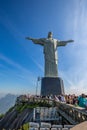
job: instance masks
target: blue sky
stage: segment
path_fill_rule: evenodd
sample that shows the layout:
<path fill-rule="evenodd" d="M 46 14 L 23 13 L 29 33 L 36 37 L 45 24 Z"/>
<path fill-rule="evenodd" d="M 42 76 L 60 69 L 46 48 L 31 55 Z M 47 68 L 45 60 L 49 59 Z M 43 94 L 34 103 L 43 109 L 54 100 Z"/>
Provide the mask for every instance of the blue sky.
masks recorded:
<path fill-rule="evenodd" d="M 44 75 L 44 64 L 43 47 L 34 44 L 30 41 L 25 40 L 25 37 L 29 36 L 35 38 L 40 38 L 47 37 L 48 32 L 51 31 L 53 32 L 53 37 L 60 40 L 66 40 L 73 39 L 75 43 L 71 43 L 64 47 L 58 48 L 58 67 L 59 77 L 62 77 L 63 81 L 64 81 L 65 91 L 67 94 L 72 93 L 79 94 L 83 93 L 87 94 L 87 57 L 86 59 L 87 53 L 87 7 L 87 1 L 85 0 L 30 0 L 0 0 L 0 92 L 1 94 L 12 93 L 17 94 L 26 93 L 30 93 L 35 94 L 36 90 L 36 84 L 37 78 L 38 76 L 43 77 Z M 38 89 L 38 93 L 39 93 L 40 85 L 39 83 Z"/>

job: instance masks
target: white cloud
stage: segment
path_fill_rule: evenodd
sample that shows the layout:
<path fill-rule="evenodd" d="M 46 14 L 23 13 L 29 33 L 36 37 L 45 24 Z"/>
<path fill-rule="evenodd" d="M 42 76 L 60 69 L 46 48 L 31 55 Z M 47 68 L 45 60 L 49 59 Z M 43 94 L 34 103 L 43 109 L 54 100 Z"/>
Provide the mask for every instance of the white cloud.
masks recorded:
<path fill-rule="evenodd" d="M 36 61 L 34 57 L 31 57 L 32 60 L 39 69 L 43 72 L 44 72 L 44 68 L 40 63 Z"/>
<path fill-rule="evenodd" d="M 10 59 L 2 54 L 0 54 L 0 59 L 4 61 L 14 67 L 23 71 L 31 73 L 29 72 L 31 71 L 29 71 L 25 68 L 23 67 L 19 64 Z"/>
<path fill-rule="evenodd" d="M 13 77 L 14 81 L 12 80 L 15 84 L 15 80 L 17 83 L 19 80 L 19 83 L 21 79 L 21 81 L 25 81 L 29 84 L 31 84 L 32 80 L 36 79 L 35 78 L 35 74 L 34 76 L 33 72 L 30 71 L 23 67 L 19 64 L 15 62 L 7 57 L 1 54 L 0 55 L 0 60 L 2 60 L 11 66 L 15 68 L 16 69 L 12 69 L 4 65 L 4 69 L 1 70 L 0 75 L 3 80 L 3 77 L 7 79 L 8 79 L 9 83 L 10 82 L 12 81 L 9 81 L 11 77 L 12 79 Z"/>
<path fill-rule="evenodd" d="M 68 50 L 68 54 L 70 55 L 69 60 L 72 64 L 68 69 L 67 71 L 60 72 L 60 75 L 64 78 L 65 84 L 66 92 L 73 93 L 77 93 L 81 94 L 82 93 L 86 93 L 87 95 L 87 56 L 86 58 L 87 54 L 87 17 L 86 0 L 82 1 L 78 0 L 80 1 L 73 1 L 75 2 L 74 5 L 75 8 L 74 8 L 71 16 L 71 12 L 68 13 L 70 13 L 68 17 L 67 18 L 67 24 L 66 31 L 69 32 L 72 30 L 72 40 L 73 38 L 75 42 L 74 43 L 72 46 L 72 48 L 69 47 Z M 67 62 L 66 60 L 65 62 Z"/>

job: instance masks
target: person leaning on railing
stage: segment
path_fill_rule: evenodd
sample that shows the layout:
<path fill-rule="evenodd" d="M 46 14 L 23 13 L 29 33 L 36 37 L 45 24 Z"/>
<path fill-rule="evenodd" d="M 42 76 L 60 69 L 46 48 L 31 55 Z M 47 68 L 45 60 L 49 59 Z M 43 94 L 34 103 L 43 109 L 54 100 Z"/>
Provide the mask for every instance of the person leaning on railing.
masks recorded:
<path fill-rule="evenodd" d="M 78 97 L 78 104 L 80 107 L 87 108 L 86 103 L 87 105 L 87 100 L 85 94 L 82 94 L 82 95 Z"/>

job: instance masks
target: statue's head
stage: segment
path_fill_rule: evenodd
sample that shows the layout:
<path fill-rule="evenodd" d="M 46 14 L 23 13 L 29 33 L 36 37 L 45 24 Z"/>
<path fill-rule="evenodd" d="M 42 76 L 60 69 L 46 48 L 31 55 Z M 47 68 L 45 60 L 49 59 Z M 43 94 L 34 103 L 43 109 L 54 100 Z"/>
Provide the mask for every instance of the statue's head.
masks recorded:
<path fill-rule="evenodd" d="M 52 34 L 53 36 L 52 32 L 49 32 L 48 34 L 48 38 L 52 38 Z"/>

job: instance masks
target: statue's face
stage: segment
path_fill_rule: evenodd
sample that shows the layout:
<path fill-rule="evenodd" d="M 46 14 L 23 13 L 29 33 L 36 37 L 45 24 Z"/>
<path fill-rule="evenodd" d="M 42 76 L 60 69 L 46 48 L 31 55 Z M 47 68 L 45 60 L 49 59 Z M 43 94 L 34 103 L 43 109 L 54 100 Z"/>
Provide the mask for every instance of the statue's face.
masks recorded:
<path fill-rule="evenodd" d="M 52 32 L 49 32 L 48 34 L 48 38 L 52 38 Z"/>

